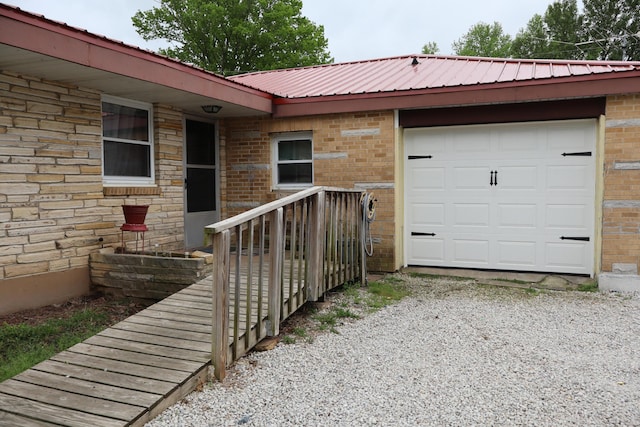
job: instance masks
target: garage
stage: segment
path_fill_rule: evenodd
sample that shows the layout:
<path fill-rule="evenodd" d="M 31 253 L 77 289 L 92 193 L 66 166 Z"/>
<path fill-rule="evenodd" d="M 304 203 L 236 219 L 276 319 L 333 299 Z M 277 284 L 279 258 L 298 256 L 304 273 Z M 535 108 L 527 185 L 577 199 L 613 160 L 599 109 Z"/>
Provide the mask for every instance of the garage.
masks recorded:
<path fill-rule="evenodd" d="M 405 261 L 406 265 L 567 273 L 592 275 L 594 260 L 596 119 L 582 119 L 520 123 L 411 128 L 404 131 L 405 157 Z"/>

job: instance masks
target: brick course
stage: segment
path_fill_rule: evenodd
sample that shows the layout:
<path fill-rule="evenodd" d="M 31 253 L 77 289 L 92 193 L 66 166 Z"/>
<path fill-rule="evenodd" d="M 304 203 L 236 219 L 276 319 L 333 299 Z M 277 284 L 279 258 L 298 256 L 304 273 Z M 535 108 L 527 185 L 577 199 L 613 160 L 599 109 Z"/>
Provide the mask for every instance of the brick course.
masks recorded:
<path fill-rule="evenodd" d="M 606 111 L 604 174 L 604 196 L 602 254 L 602 271 L 611 273 L 614 263 L 640 264 L 640 170 L 634 169 L 633 162 L 640 162 L 640 95 L 608 96 Z M 629 169 L 626 164 L 623 169 L 615 166 L 628 162 L 632 164 Z"/>
<path fill-rule="evenodd" d="M 333 115 L 280 119 L 247 118 L 226 120 L 224 128 L 226 155 L 223 165 L 225 184 L 223 192 L 223 216 L 228 217 L 246 211 L 249 207 L 267 203 L 288 192 L 273 188 L 272 179 L 271 143 L 273 134 L 286 132 L 311 131 L 313 135 L 314 165 L 314 185 L 351 188 L 366 188 L 368 183 L 372 188 L 381 183 L 387 184 L 390 188 L 373 190 L 378 203 L 376 220 L 371 227 L 372 235 L 376 240 L 374 257 L 368 260 L 368 268 L 373 271 L 394 271 L 395 208 L 394 203 L 394 156 L 395 152 L 394 131 L 394 116 L 392 111 Z"/>

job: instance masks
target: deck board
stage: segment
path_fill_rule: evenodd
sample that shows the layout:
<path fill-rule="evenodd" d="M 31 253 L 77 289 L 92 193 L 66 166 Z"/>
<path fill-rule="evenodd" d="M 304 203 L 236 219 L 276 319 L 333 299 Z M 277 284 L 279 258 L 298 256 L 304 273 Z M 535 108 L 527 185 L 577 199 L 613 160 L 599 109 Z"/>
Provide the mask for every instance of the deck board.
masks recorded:
<path fill-rule="evenodd" d="M 142 407 L 152 406 L 162 396 L 157 394 L 128 389 L 104 384 L 97 384 L 83 379 L 71 378 L 51 373 L 35 370 L 28 370 L 14 377 L 15 380 L 36 385 L 41 384 L 49 384 L 58 389 L 69 392 L 126 404 Z"/>
<path fill-rule="evenodd" d="M 2 383 L 2 393 L 24 398 L 46 404 L 51 404 L 63 408 L 75 410 L 75 409 L 82 408 L 87 412 L 95 415 L 122 421 L 127 422 L 138 417 L 144 408 L 136 406 L 107 400 L 69 392 L 58 389 L 57 382 L 47 383 L 47 387 L 37 384 L 24 383 L 13 378 L 7 380 Z"/>
<path fill-rule="evenodd" d="M 34 420 L 39 420 L 52 423 L 59 425 L 73 427 L 85 427 L 88 425 L 95 427 L 118 427 L 123 425 L 122 421 L 116 419 L 98 416 L 77 410 L 73 410 L 43 403 L 26 398 L 22 398 L 10 395 L 0 392 L 0 407 L 4 413 L 8 413 L 12 415 L 23 415 Z M 11 418 L 0 417 L 0 425 L 16 427 Z"/>
<path fill-rule="evenodd" d="M 94 368 L 62 362 L 48 360 L 37 365 L 31 369 L 62 375 L 69 378 L 75 378 L 87 380 L 97 384 L 102 384 L 118 386 L 124 389 L 128 389 L 160 394 L 163 390 L 168 391 L 176 387 L 176 384 L 162 380 L 137 376 L 129 375 L 125 373 L 106 371 L 104 369 Z"/>

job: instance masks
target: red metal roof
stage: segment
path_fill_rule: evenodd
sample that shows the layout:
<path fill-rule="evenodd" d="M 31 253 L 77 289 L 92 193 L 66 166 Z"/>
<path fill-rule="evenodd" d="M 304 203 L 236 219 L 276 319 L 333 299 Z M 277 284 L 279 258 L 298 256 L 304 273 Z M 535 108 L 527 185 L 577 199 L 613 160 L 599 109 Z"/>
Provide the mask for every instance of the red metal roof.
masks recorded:
<path fill-rule="evenodd" d="M 234 81 L 285 98 L 300 98 L 397 92 L 402 91 L 460 87 L 504 83 L 547 80 L 555 83 L 562 78 L 598 78 L 613 73 L 632 71 L 640 71 L 640 62 L 605 61 L 531 60 L 503 59 L 471 57 L 420 55 L 409 55 L 380 59 L 251 73 L 230 77 Z"/>

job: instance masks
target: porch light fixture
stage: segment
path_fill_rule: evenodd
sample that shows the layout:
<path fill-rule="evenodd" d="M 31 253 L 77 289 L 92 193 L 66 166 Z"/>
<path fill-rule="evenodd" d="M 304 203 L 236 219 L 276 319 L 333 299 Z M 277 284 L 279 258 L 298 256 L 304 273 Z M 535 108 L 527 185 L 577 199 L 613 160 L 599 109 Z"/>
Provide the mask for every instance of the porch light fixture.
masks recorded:
<path fill-rule="evenodd" d="M 210 114 L 215 114 L 219 112 L 222 108 L 222 106 L 216 105 L 202 105 L 201 107 L 204 112 Z"/>

